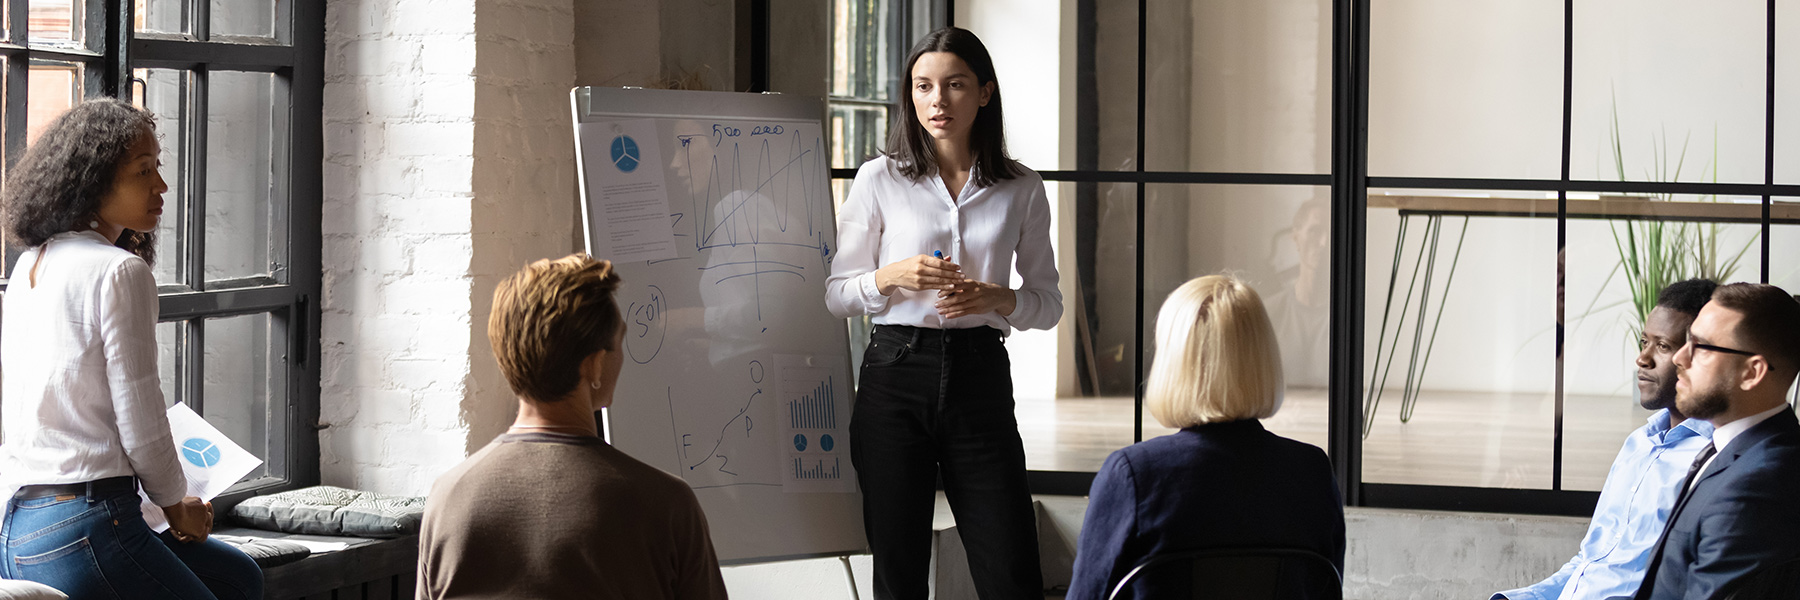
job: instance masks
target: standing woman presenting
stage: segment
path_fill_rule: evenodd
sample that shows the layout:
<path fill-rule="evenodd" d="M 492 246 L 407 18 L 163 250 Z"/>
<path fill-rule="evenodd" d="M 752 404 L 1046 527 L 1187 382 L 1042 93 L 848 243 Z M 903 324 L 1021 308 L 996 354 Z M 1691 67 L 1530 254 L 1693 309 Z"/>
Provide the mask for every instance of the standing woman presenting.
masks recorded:
<path fill-rule="evenodd" d="M 0 490 L 8 500 L 0 533 L 0 572 L 8 579 L 26 579 L 50 585 L 75 598 L 261 598 L 262 574 L 251 558 L 209 535 L 212 506 L 186 494 L 187 482 L 176 455 L 158 377 L 155 331 L 159 298 L 150 265 L 166 184 L 159 172 L 159 147 L 150 113 L 108 98 L 84 102 L 54 120 L 9 173 L 0 203 L 7 237 L 26 249 L 10 276 L 0 333 L 0 362 L 5 368 L 3 408 L 4 446 L 0 446 Z M 139 485 L 170 520 L 170 529 L 159 536 L 147 526 L 140 512 Z"/>
<path fill-rule="evenodd" d="M 827 306 L 837 317 L 872 315 L 875 328 L 865 355 L 851 424 L 852 454 L 862 492 L 865 529 L 874 555 L 874 590 L 879 599 L 926 598 L 936 477 L 941 474 L 981 599 L 1043 598 L 1036 526 L 1026 481 L 1024 454 L 1014 414 L 1009 358 L 1003 340 L 1012 329 L 1049 329 L 1061 318 L 1062 306 L 1050 235 L 1050 210 L 1041 177 L 1006 156 L 1001 97 L 991 58 L 978 37 L 966 30 L 948 27 L 929 34 L 913 48 L 907 62 L 907 86 L 884 155 L 862 165 L 839 215 L 839 249 L 827 286 Z M 1015 261 L 1023 286 L 1010 289 Z"/>

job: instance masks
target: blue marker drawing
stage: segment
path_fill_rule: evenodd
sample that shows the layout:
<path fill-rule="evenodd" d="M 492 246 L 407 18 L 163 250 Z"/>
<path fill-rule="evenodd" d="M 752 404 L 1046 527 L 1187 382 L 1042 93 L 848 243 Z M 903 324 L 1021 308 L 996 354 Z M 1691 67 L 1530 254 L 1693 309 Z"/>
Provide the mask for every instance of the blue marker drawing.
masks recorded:
<path fill-rule="evenodd" d="M 832 450 L 834 446 L 834 441 L 831 435 L 827 434 L 820 435 L 819 444 L 820 449 L 828 452 Z"/>
<path fill-rule="evenodd" d="M 793 441 L 795 449 L 798 451 L 805 451 L 807 447 L 807 442 L 805 434 L 796 434 Z"/>

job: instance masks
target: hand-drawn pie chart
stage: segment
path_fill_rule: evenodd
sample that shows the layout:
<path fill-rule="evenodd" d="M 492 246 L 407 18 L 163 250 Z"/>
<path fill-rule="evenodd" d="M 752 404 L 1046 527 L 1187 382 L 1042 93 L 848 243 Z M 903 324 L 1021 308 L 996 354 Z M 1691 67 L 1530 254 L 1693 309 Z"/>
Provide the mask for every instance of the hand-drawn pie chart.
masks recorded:
<path fill-rule="evenodd" d="M 203 468 L 209 468 L 219 463 L 222 455 L 221 451 L 217 445 L 210 441 L 202 438 L 189 438 L 182 443 L 180 451 L 183 458 L 190 463 Z"/>
<path fill-rule="evenodd" d="M 614 165 L 620 170 L 627 173 L 634 171 L 640 161 L 640 151 L 638 146 L 630 136 L 620 135 L 611 140 L 610 155 Z"/>

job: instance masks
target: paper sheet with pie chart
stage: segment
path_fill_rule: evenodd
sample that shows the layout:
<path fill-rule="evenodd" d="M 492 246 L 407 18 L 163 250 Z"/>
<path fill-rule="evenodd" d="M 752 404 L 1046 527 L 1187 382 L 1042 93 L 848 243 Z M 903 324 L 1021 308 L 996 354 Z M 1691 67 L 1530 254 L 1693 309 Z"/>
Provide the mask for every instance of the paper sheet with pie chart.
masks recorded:
<path fill-rule="evenodd" d="M 178 458 L 187 479 L 187 495 L 209 501 L 223 492 L 259 466 L 263 461 L 242 448 L 184 404 L 177 403 L 167 411 L 168 421 L 177 448 Z M 166 530 L 168 525 L 162 511 L 140 490 L 144 520 L 157 532 Z"/>
<path fill-rule="evenodd" d="M 590 253 L 619 262 L 630 262 L 675 258 L 677 254 L 674 235 L 669 223 L 670 205 L 655 121 L 647 119 L 584 122 L 580 126 L 581 144 L 606 151 L 586 153 L 584 169 L 589 176 L 590 196 L 604 216 L 599 221 L 606 227 L 605 235 L 595 236 Z"/>

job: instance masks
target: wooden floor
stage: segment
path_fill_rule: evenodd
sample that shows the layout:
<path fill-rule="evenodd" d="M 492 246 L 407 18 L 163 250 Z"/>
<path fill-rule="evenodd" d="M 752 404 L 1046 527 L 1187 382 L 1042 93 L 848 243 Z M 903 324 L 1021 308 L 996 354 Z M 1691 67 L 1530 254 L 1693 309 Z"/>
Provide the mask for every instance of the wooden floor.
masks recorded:
<path fill-rule="evenodd" d="M 1551 394 L 1428 391 L 1420 397 L 1410 423 L 1399 422 L 1399 390 L 1390 390 L 1384 397 L 1372 431 L 1364 443 L 1363 480 L 1367 482 L 1514 488 L 1550 489 L 1552 484 L 1554 400 Z M 1133 442 L 1133 407 L 1131 398 L 1068 398 L 1019 402 L 1016 410 L 1030 470 L 1096 471 L 1110 452 Z M 1629 397 L 1573 396 L 1565 396 L 1563 489 L 1599 491 L 1610 465 L 1626 435 L 1643 424 L 1650 413 L 1638 407 Z M 1273 432 L 1324 448 L 1327 440 L 1327 410 L 1324 389 L 1288 389 L 1282 409 L 1264 424 Z M 1173 432 L 1145 415 L 1144 439 Z"/>

